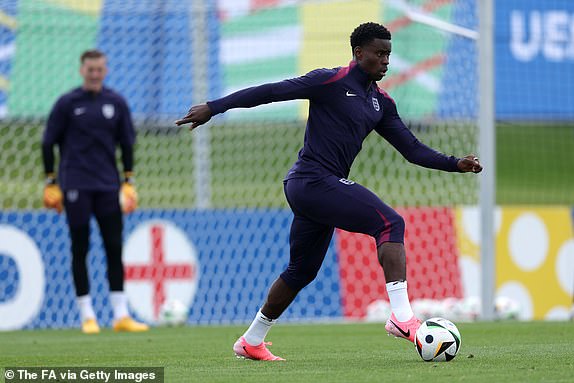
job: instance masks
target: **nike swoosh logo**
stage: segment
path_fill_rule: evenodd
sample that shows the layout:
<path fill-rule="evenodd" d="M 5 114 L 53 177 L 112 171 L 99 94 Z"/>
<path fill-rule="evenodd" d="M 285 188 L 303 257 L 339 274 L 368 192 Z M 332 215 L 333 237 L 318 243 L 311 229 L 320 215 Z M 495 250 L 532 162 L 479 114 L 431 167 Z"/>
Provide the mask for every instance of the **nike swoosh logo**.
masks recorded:
<path fill-rule="evenodd" d="M 347 91 L 346 94 L 346 96 L 350 97 L 353 96 L 357 96 L 356 94 L 352 93 L 349 91 Z"/>
<path fill-rule="evenodd" d="M 396 323 L 391 320 L 391 324 L 392 322 L 393 324 L 398 329 L 401 334 L 408 338 L 410 335 L 410 329 L 406 332 L 401 329 Z"/>

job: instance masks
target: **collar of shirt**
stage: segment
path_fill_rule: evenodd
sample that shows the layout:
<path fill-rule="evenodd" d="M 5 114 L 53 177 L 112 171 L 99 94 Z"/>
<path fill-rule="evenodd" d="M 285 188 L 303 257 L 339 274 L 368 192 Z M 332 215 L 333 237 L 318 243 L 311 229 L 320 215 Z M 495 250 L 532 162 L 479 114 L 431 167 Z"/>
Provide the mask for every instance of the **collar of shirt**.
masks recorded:
<path fill-rule="evenodd" d="M 368 93 L 371 88 L 376 84 L 370 79 L 368 74 L 359 66 L 356 60 L 352 60 L 349 64 L 349 76 L 350 76 L 361 85 L 362 89 L 363 89 Z"/>

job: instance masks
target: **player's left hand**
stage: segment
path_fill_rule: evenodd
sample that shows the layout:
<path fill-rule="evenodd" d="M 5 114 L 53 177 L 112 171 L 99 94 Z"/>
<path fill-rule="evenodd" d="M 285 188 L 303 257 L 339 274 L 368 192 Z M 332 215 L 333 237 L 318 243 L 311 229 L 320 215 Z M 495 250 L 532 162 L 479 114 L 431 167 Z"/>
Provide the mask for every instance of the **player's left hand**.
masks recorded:
<path fill-rule="evenodd" d="M 475 155 L 471 154 L 464 157 L 458 161 L 457 165 L 460 171 L 463 172 L 468 172 L 479 173 L 481 172 L 483 168 L 480 163 L 478 157 Z"/>
<path fill-rule="evenodd" d="M 127 182 L 123 182 L 120 191 L 120 204 L 123 213 L 128 214 L 136 210 L 138 203 L 138 197 L 134 184 Z"/>

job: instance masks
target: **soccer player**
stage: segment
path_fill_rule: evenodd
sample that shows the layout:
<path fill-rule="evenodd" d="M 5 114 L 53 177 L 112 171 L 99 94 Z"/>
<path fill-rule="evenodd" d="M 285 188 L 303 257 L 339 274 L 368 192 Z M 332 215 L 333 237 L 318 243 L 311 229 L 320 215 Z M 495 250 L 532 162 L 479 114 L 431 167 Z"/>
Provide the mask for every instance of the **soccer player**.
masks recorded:
<path fill-rule="evenodd" d="M 90 216 L 95 215 L 105 247 L 110 296 L 114 317 L 113 327 L 115 331 L 139 332 L 148 330 L 148 326 L 131 318 L 128 311 L 127 297 L 124 292 L 124 271 L 122 261 L 122 236 L 123 224 L 122 209 L 126 213 L 132 212 L 137 206 L 137 196 L 133 183 L 133 148 L 135 141 L 135 132 L 127 104 L 121 95 L 102 85 L 108 70 L 105 55 L 97 50 L 87 50 L 80 57 L 80 73 L 83 79 L 83 84 L 60 97 L 51 110 L 42 141 L 42 155 L 46 179 L 44 194 L 44 205 L 60 212 L 65 208 L 71 243 L 73 279 L 82 321 L 82 332 L 90 334 L 99 333 L 100 329 L 95 316 L 90 295 L 86 261 L 89 246 L 90 226 Z M 124 176 L 121 188 L 122 208 L 119 197 L 120 181 L 115 154 L 118 143 L 121 148 Z M 58 178 L 54 171 L 55 158 L 53 149 L 56 144 L 59 148 L 60 158 Z"/>
<path fill-rule="evenodd" d="M 452 172 L 479 172 L 483 169 L 474 154 L 459 158 L 442 154 L 422 144 L 401 121 L 394 100 L 375 83 L 382 79 L 387 71 L 391 52 L 391 34 L 384 26 L 372 22 L 359 25 L 350 36 L 353 59 L 348 66 L 331 69 L 318 69 L 300 77 L 244 89 L 219 99 L 191 107 L 186 116 L 176 121 L 177 125 L 191 123 L 190 130 L 206 123 L 213 116 L 233 108 L 245 108 L 278 101 L 308 98 L 310 105 L 304 143 L 297 160 L 284 179 L 284 190 L 288 203 L 294 214 L 290 234 L 290 260 L 288 266 L 271 286 L 266 301 L 245 333 L 234 344 L 233 349 L 237 356 L 260 360 L 284 360 L 270 353 L 264 340 L 271 327 L 300 291 L 315 278 L 322 263 L 335 228 L 372 235 L 376 242 L 378 260 L 383 269 L 392 313 L 385 326 L 387 333 L 412 341 L 420 322 L 413 314 L 407 293 L 406 262 L 404 243 L 405 224 L 403 218 L 368 189 L 347 178 L 352 164 L 368 134 L 375 130 L 412 163 L 429 168 Z"/>

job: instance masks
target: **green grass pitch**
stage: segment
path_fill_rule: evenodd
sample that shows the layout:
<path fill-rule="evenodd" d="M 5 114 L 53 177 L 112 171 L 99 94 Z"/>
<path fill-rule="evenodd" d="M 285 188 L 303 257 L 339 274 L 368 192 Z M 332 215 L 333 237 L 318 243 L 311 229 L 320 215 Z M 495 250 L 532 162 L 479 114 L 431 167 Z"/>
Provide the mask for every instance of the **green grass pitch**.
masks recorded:
<path fill-rule="evenodd" d="M 57 330 L 34 330 L 0 333 L 0 367 L 147 367 L 165 367 L 165 382 L 271 382 L 275 383 L 324 382 L 506 382 L 572 382 L 574 375 L 574 322 L 487 322 L 481 323 L 458 324 L 462 339 L 461 351 L 452 362 L 432 363 L 423 362 L 410 342 L 386 336 L 382 323 L 361 324 L 277 324 L 267 338 L 275 343 L 270 349 L 275 353 L 286 358 L 286 362 L 259 362 L 235 358 L 231 349 L 233 342 L 245 330 L 246 326 L 206 326 L 171 328 L 153 328 L 150 332 L 137 334 L 115 333 L 108 329 L 97 335 L 83 335 L 77 329 Z"/>

